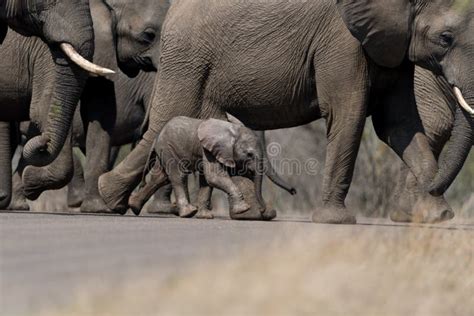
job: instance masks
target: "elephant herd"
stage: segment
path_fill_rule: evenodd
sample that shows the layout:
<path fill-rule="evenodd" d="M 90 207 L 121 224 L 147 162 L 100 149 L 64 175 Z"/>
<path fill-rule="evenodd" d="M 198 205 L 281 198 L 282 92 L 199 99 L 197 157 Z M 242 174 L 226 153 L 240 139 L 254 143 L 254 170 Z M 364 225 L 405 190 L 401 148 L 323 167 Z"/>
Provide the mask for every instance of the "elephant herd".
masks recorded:
<path fill-rule="evenodd" d="M 263 175 L 293 195 L 296 191 L 281 179 L 266 158 L 264 135 L 260 131 L 294 127 L 324 118 L 327 129 L 327 146 L 322 205 L 313 212 L 312 219 L 315 223 L 356 224 L 356 216 L 345 206 L 366 119 L 371 116 L 377 135 L 400 157 L 399 201 L 392 208 L 391 217 L 393 221 L 430 223 L 452 219 L 455 214 L 443 196 L 459 173 L 474 143 L 474 0 L 321 0 L 317 1 L 151 0 L 4 0 L 0 8 L 0 209 L 29 209 L 25 199 L 37 199 L 44 190 L 57 189 L 69 184 L 68 203 L 86 213 L 125 213 L 130 207 L 137 216 L 148 199 L 159 189 L 156 211 L 172 210 L 170 195 L 174 191 L 178 216 L 212 218 L 211 194 L 214 187 L 223 191 L 229 196 L 230 215 L 233 219 L 272 220 L 277 212 L 268 208 L 261 194 Z M 187 177 L 197 172 L 200 186 L 196 204 L 188 198 Z M 113 168 L 118 146 L 134 143 L 132 152 Z M 12 157 L 18 146 L 24 146 L 18 166 L 12 176 Z M 72 147 L 79 147 L 87 157 L 83 165 L 73 153 Z"/>

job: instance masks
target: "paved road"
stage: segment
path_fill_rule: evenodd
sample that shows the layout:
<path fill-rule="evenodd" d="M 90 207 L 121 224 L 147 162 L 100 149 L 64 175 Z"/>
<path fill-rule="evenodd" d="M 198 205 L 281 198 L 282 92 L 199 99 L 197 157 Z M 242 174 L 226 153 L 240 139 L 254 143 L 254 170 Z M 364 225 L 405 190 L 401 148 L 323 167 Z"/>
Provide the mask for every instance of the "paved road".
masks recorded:
<path fill-rule="evenodd" d="M 36 213 L 0 213 L 0 314 L 7 315 L 34 314 L 37 310 L 50 304 L 67 304 L 75 290 L 93 280 L 111 281 L 138 275 L 143 269 L 159 271 L 165 278 L 199 260 L 237 255 L 249 246 L 275 242 L 276 238 L 289 238 L 296 233 L 320 231 L 325 234 L 345 234 L 349 235 L 361 230 L 398 230 L 407 228 L 386 222 L 375 223 L 370 220 L 360 220 L 361 224 L 356 226 L 339 226 L 317 225 L 307 222 L 302 219 L 285 219 L 269 223 L 257 222 L 240 222 L 221 219 L 209 221 L 153 217 L 63 215 Z M 470 224 L 462 225 L 451 224 L 438 226 L 427 226 L 435 229 L 451 229 L 474 230 L 474 226 Z"/>

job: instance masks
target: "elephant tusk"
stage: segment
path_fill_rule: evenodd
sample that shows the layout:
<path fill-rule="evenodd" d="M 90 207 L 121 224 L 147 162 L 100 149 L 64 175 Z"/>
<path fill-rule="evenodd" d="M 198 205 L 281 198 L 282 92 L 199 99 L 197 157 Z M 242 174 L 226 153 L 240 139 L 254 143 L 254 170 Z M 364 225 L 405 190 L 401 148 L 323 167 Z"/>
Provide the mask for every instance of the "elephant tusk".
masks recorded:
<path fill-rule="evenodd" d="M 460 106 L 467 112 L 472 115 L 474 115 L 474 109 L 471 108 L 464 98 L 461 91 L 458 87 L 455 86 L 454 89 L 454 93 Z"/>
<path fill-rule="evenodd" d="M 60 47 L 64 53 L 68 56 L 68 58 L 72 61 L 77 65 L 86 71 L 92 74 L 103 76 L 111 74 L 115 74 L 115 71 L 97 65 L 87 60 L 83 57 L 75 50 L 73 46 L 67 43 L 60 43 Z"/>

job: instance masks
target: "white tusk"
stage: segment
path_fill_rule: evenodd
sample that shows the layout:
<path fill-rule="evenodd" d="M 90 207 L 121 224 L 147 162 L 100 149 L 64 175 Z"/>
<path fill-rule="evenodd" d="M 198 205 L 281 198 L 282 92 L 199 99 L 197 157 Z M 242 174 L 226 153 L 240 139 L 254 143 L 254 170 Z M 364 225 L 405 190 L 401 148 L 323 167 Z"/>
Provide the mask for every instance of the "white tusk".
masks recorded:
<path fill-rule="evenodd" d="M 472 115 L 474 115 L 474 111 L 465 100 L 460 89 L 458 87 L 454 87 L 454 93 L 460 106 L 467 112 Z"/>
<path fill-rule="evenodd" d="M 86 71 L 92 74 L 95 74 L 100 76 L 104 76 L 110 74 L 115 74 L 115 71 L 99 66 L 87 60 L 83 57 L 75 50 L 73 46 L 67 43 L 60 43 L 60 47 L 64 53 L 68 56 L 68 58 L 72 61 L 77 65 Z"/>

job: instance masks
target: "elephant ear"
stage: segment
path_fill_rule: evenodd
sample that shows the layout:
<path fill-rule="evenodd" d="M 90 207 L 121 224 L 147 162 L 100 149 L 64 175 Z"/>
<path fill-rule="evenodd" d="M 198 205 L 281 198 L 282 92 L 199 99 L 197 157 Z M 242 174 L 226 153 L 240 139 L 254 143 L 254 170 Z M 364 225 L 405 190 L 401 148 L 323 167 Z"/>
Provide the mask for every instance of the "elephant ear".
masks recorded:
<path fill-rule="evenodd" d="M 367 53 L 378 65 L 385 67 L 394 68 L 401 64 L 404 59 L 407 52 L 410 41 L 412 18 L 412 0 L 337 0 L 338 9 L 347 27 L 354 37 L 359 40 Z"/>
<path fill-rule="evenodd" d="M 117 70 L 118 68 L 116 57 L 116 45 L 114 35 L 113 15 L 106 4 L 100 0 L 90 0 L 90 6 L 94 29 L 95 47 L 93 59 L 94 63 L 98 64 L 110 69 Z"/>
<path fill-rule="evenodd" d="M 203 147 L 210 152 L 219 162 L 228 167 L 233 168 L 236 166 L 233 155 L 234 147 L 238 134 L 238 129 L 239 127 L 234 124 L 225 121 L 214 119 L 209 119 L 200 124 L 198 131 L 198 137 Z"/>

